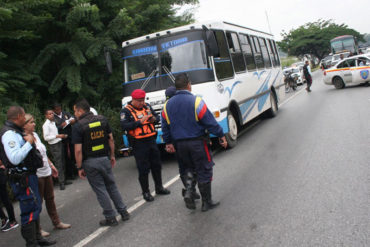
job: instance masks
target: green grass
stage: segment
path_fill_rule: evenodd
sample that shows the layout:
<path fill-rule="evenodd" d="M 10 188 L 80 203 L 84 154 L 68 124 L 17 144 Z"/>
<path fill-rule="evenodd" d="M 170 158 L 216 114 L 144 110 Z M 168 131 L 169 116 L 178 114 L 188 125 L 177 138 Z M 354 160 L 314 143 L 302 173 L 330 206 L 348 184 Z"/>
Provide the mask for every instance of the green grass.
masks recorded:
<path fill-rule="evenodd" d="M 290 57 L 282 58 L 281 60 L 281 64 L 282 68 L 287 67 L 289 67 L 294 63 L 299 61 L 299 59 L 295 57 L 289 56 Z"/>

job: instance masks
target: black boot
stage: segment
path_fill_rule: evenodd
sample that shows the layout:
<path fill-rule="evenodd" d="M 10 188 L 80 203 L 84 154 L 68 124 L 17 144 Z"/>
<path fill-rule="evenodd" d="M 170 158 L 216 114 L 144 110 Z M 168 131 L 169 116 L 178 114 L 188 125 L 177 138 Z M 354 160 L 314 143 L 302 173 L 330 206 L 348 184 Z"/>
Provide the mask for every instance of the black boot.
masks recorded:
<path fill-rule="evenodd" d="M 33 221 L 29 223 L 21 226 L 21 234 L 24 239 L 25 239 L 27 247 L 38 247 L 39 245 L 37 241 L 36 234 L 36 223 L 37 222 Z"/>
<path fill-rule="evenodd" d="M 143 197 L 146 201 L 150 202 L 154 200 L 154 198 L 151 194 L 149 190 L 149 187 L 148 174 L 144 174 L 146 175 L 139 175 L 139 181 L 141 186 Z"/>
<path fill-rule="evenodd" d="M 156 170 L 158 171 L 152 171 L 152 176 L 155 184 L 155 188 L 156 194 L 161 195 L 166 195 L 170 194 L 170 192 L 169 190 L 164 188 L 162 183 L 162 179 L 161 170 Z"/>
<path fill-rule="evenodd" d="M 192 209 L 192 210 L 196 209 L 196 207 L 193 195 L 193 189 L 192 191 L 193 184 L 195 179 L 192 172 L 187 172 L 186 181 L 186 185 L 185 187 L 186 189 L 184 194 L 184 198 L 185 204 L 188 209 Z"/>
<path fill-rule="evenodd" d="M 196 181 L 194 178 L 194 183 L 192 183 L 192 189 L 193 197 L 195 200 L 200 199 L 200 195 L 196 192 Z M 185 196 L 186 188 L 186 176 L 180 176 L 182 182 L 184 186 L 184 188 L 182 190 L 182 194 L 183 198 Z"/>
<path fill-rule="evenodd" d="M 57 244 L 55 240 L 48 240 L 42 237 L 41 233 L 40 220 L 39 218 L 36 222 L 35 220 L 36 234 L 36 238 L 39 246 L 49 246 Z"/>
<path fill-rule="evenodd" d="M 211 186 L 211 182 L 207 183 L 200 184 L 202 183 L 200 183 L 198 184 L 199 190 L 201 194 L 202 198 L 202 209 L 200 209 L 204 212 L 214 208 L 220 205 L 220 203 L 218 202 L 214 202 L 212 201 Z"/>

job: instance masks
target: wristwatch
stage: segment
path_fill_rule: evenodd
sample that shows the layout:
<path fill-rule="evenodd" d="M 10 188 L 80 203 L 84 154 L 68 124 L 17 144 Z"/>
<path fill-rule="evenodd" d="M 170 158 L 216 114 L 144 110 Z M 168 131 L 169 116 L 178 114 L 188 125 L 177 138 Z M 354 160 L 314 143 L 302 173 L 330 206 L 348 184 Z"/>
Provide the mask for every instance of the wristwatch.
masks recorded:
<path fill-rule="evenodd" d="M 83 169 L 82 166 L 81 167 L 77 167 L 77 170 L 82 170 Z"/>

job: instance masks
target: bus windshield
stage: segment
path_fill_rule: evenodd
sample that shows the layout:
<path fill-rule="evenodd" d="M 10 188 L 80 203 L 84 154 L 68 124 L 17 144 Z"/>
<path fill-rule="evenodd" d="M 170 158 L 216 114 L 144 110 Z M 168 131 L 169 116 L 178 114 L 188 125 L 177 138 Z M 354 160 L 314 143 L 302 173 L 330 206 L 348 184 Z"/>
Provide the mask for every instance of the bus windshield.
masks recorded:
<path fill-rule="evenodd" d="M 334 54 L 348 51 L 349 52 L 355 53 L 356 51 L 356 45 L 354 37 L 350 36 L 351 37 L 346 37 L 339 39 L 335 39 L 331 41 L 331 45 L 332 53 Z"/>
<path fill-rule="evenodd" d="M 160 54 L 161 58 L 161 62 L 162 66 L 166 66 L 167 69 L 173 73 L 178 73 L 184 71 L 190 71 L 194 69 L 198 70 L 201 69 L 207 69 L 207 62 L 206 58 L 205 45 L 203 40 L 198 40 L 181 45 L 169 48 L 170 49 L 163 49 Z M 165 70 L 162 70 L 162 74 L 167 74 Z"/>
<path fill-rule="evenodd" d="M 186 72 L 189 76 L 193 84 L 214 80 L 213 73 L 207 60 L 206 47 L 201 30 L 196 30 L 148 41 L 135 45 L 124 47 L 124 62 L 124 95 L 127 96 L 135 89 L 143 87 L 146 92 L 162 90 L 167 88 L 173 84 L 173 78 L 176 74 Z"/>

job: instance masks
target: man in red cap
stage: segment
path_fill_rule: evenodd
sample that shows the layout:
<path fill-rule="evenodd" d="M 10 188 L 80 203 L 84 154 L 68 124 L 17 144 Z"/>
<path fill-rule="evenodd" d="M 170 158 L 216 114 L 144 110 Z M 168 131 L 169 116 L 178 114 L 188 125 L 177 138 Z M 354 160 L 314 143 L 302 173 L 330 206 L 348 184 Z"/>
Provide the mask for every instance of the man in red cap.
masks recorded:
<path fill-rule="evenodd" d="M 151 171 L 155 186 L 156 194 L 165 195 L 170 194 L 170 191 L 164 188 L 162 184 L 161 165 L 160 154 L 156 142 L 157 133 L 154 124 L 159 121 L 159 116 L 154 111 L 150 105 L 145 103 L 145 91 L 140 89 L 135 89 L 131 95 L 132 99 L 122 110 L 120 114 L 121 124 L 122 129 L 127 132 L 130 144 L 133 148 L 133 153 L 136 161 L 139 174 L 139 180 L 142 190 L 143 198 L 147 201 L 153 201 L 154 199 L 150 192 L 148 179 L 150 171 Z"/>

